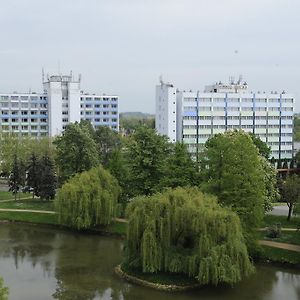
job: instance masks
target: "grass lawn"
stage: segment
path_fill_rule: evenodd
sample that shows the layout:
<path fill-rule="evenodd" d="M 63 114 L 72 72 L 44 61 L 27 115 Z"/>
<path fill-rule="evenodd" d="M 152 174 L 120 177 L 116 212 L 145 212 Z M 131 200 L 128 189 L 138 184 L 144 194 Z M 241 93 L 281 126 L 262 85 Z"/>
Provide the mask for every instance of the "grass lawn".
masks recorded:
<path fill-rule="evenodd" d="M 53 201 L 43 201 L 39 199 L 34 199 L 31 198 L 27 199 L 8 202 L 0 202 L 0 208 L 19 209 L 46 210 L 53 211 L 54 209 L 54 205 Z"/>
<path fill-rule="evenodd" d="M 265 215 L 263 225 L 262 223 L 262 227 L 268 227 L 273 225 L 277 223 L 280 223 L 283 229 L 284 228 L 297 228 L 300 224 L 300 218 L 292 216 L 291 220 L 289 221 L 287 221 L 287 217 L 285 216 L 266 215 Z"/>
<path fill-rule="evenodd" d="M 268 240 L 276 242 L 286 243 L 291 244 L 300 245 L 300 231 L 293 232 L 289 231 L 284 231 L 282 232 L 280 237 L 276 238 L 272 238 L 266 237 L 266 233 L 265 231 L 263 232 L 259 232 L 259 238 L 264 240 Z"/>
<path fill-rule="evenodd" d="M 274 202 L 272 203 L 273 207 L 276 206 L 287 206 L 287 203 L 285 202 Z"/>
<path fill-rule="evenodd" d="M 103 227 L 103 231 L 109 232 L 110 233 L 119 235 L 124 236 L 126 236 L 127 232 L 127 223 L 121 222 L 114 222 L 114 223 L 104 228 Z M 101 228 L 100 229 L 101 231 Z"/>
<path fill-rule="evenodd" d="M 262 246 L 262 250 L 261 257 L 264 260 L 269 260 L 273 262 L 282 263 L 286 263 L 295 265 L 299 265 L 300 263 L 300 252 L 298 252 L 282 249 L 266 246 Z"/>
<path fill-rule="evenodd" d="M 14 194 L 13 196 L 12 192 L 6 191 L 0 191 L 0 200 L 5 200 L 14 199 Z M 20 198 L 31 197 L 32 197 L 30 193 L 21 193 L 17 195 L 17 200 L 19 197 L 20 195 Z"/>
<path fill-rule="evenodd" d="M 57 224 L 56 217 L 56 215 L 52 214 L 35 213 L 25 212 L 1 212 L 0 210 L 0 220 L 20 221 L 25 222 L 35 223 L 48 224 Z"/>

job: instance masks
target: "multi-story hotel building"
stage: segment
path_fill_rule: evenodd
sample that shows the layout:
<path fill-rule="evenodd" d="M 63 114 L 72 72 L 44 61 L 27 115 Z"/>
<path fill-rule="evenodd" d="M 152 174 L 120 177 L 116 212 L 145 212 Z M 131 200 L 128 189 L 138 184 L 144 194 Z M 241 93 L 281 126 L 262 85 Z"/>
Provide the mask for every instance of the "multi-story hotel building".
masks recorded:
<path fill-rule="evenodd" d="M 229 130 L 241 129 L 247 132 L 252 132 L 258 136 L 271 147 L 271 157 L 278 159 L 291 159 L 293 155 L 293 121 L 294 99 L 293 95 L 284 92 L 280 93 L 274 92 L 267 93 L 263 92 L 258 92 L 254 93 L 249 91 L 247 83 L 243 82 L 239 79 L 236 83 L 232 79 L 229 84 L 224 84 L 220 82 L 210 86 L 206 86 L 204 92 L 180 91 L 171 84 L 161 82 L 156 88 L 156 130 L 161 134 L 167 135 L 172 142 L 181 141 L 187 144 L 190 152 L 195 153 L 202 150 L 208 138 L 218 133 L 222 133 Z"/>
<path fill-rule="evenodd" d="M 43 83 L 44 91 L 41 93 L 22 93 L 0 94 L 0 132 L 12 132 L 21 135 L 38 136 L 52 136 L 59 135 L 63 130 L 67 124 L 82 120 L 88 120 L 96 128 L 99 126 L 108 126 L 113 129 L 119 131 L 118 95 L 100 95 L 84 93 L 80 88 L 80 76 L 76 80 L 71 73 L 70 75 L 61 75 L 47 76 Z"/>

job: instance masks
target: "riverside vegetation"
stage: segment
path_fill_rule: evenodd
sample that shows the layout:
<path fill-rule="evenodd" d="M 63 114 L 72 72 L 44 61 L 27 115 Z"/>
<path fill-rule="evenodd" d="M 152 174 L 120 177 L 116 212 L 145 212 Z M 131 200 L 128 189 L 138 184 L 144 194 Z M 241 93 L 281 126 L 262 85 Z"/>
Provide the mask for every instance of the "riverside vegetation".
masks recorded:
<path fill-rule="evenodd" d="M 165 136 L 158 136 L 153 129 L 144 126 L 136 128 L 129 137 L 122 137 L 108 128 L 99 128 L 95 131 L 88 122 L 82 122 L 68 125 L 62 135 L 53 141 L 48 140 L 47 147 L 42 147 L 43 155 L 35 154 L 42 158 L 47 152 L 49 158 L 55 162 L 55 174 L 58 178 L 59 187 L 55 202 L 55 208 L 58 215 L 58 221 L 52 214 L 52 223 L 57 223 L 77 229 L 95 229 L 99 226 L 114 226 L 115 231 L 124 231 L 126 224 L 113 222 L 116 216 L 124 216 L 124 209 L 127 205 L 127 215 L 129 222 L 124 266 L 137 272 L 149 273 L 163 272 L 181 274 L 204 284 L 235 283 L 254 271 L 249 258 L 259 255 L 260 249 L 256 242 L 257 238 L 256 231 L 261 225 L 265 212 L 271 208 L 271 202 L 278 199 L 276 171 L 268 161 L 269 148 L 257 138 L 242 131 L 235 131 L 217 135 L 208 140 L 204 149 L 196 159 L 192 159 L 185 145 L 180 143 L 170 144 Z M 40 148 L 39 142 L 32 141 L 31 147 L 25 156 L 13 151 L 13 147 L 0 147 L 0 156 L 2 160 L 7 160 L 1 173 L 12 176 L 12 171 L 7 172 L 7 166 L 13 167 L 15 158 L 26 165 L 34 153 L 38 153 Z M 18 150 L 23 146 L 21 141 L 13 137 L 9 144 L 18 143 Z M 57 179 L 46 175 L 49 184 Z M 31 184 L 27 184 L 30 192 L 35 188 Z M 239 261 L 234 261 L 232 257 L 239 257 Z M 193 232 L 192 236 L 187 235 L 188 231 Z"/>

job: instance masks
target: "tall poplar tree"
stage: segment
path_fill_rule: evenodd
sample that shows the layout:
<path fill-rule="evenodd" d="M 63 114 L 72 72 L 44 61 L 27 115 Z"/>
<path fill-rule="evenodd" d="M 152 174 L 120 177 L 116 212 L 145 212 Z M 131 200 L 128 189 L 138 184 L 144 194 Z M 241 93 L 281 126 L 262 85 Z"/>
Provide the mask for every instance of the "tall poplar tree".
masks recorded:
<path fill-rule="evenodd" d="M 38 195 L 43 199 L 47 200 L 54 199 L 56 192 L 57 180 L 55 172 L 54 164 L 50 157 L 46 155 L 42 157 L 42 158 L 39 162 L 38 172 L 40 177 L 39 179 L 38 186 Z"/>
<path fill-rule="evenodd" d="M 26 184 L 26 190 L 32 192 L 32 196 L 38 195 L 40 178 L 40 174 L 39 174 L 41 170 L 40 170 L 38 161 L 36 155 L 33 153 L 32 153 L 28 163 L 27 171 Z"/>
<path fill-rule="evenodd" d="M 15 198 L 15 200 L 17 199 L 17 195 L 20 190 L 21 186 L 20 166 L 17 156 L 18 155 L 14 155 L 14 161 L 13 159 L 12 169 L 9 176 L 9 182 L 8 180 L 9 189 L 13 194 Z"/>

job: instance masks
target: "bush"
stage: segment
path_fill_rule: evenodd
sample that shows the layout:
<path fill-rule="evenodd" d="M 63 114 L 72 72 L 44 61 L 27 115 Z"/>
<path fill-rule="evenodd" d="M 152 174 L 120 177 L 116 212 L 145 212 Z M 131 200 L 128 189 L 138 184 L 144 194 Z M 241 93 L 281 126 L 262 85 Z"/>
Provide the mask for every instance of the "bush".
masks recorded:
<path fill-rule="evenodd" d="M 282 224 L 279 223 L 275 224 L 267 228 L 266 236 L 269 238 L 275 239 L 273 238 L 279 238 L 281 235 L 281 225 Z"/>

